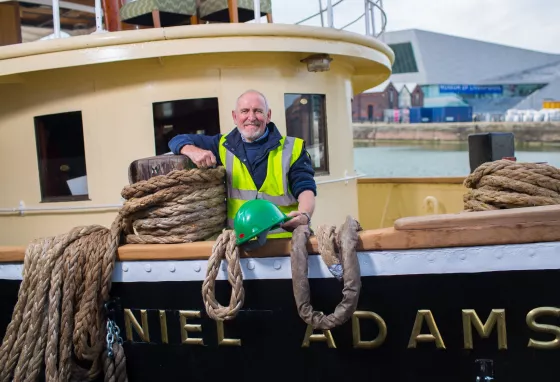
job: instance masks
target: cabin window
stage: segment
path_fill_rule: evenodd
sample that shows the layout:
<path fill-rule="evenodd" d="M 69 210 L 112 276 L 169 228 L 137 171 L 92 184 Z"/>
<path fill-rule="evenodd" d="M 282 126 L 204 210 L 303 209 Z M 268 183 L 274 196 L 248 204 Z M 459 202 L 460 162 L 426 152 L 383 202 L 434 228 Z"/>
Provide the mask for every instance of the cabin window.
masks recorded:
<path fill-rule="evenodd" d="M 199 99 L 189 99 L 169 101 L 154 103 L 153 108 L 155 143 L 155 149 L 156 155 L 160 155 L 171 152 L 168 146 L 169 141 L 175 136 L 181 134 L 194 134 L 215 135 L 220 133 L 218 102 L 218 98 L 201 98 Z"/>
<path fill-rule="evenodd" d="M 71 112 L 40 116 L 35 117 L 35 129 L 42 202 L 54 202 L 84 200 L 88 200 L 88 190 L 82 115 L 80 111 Z"/>
<path fill-rule="evenodd" d="M 326 116 L 326 100 L 325 95 L 319 94 L 285 94 L 284 100 L 285 104 L 286 123 L 287 135 L 305 139 L 306 148 L 310 155 L 316 175 L 325 175 L 329 173 L 328 160 L 328 154 Z"/>

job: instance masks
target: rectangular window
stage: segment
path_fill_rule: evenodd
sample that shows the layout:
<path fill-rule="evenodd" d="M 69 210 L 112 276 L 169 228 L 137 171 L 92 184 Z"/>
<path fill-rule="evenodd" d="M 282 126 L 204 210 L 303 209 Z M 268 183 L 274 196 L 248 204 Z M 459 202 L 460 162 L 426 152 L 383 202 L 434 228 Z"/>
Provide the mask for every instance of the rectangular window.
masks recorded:
<path fill-rule="evenodd" d="M 34 117 L 35 129 L 42 202 L 54 202 L 84 200 L 88 200 L 88 190 L 82 116 L 80 111 Z"/>
<path fill-rule="evenodd" d="M 326 100 L 325 95 L 317 94 L 285 94 L 284 100 L 285 104 L 286 123 L 287 135 L 304 139 L 306 144 L 306 148 L 310 155 L 316 175 L 324 175 L 329 173 L 328 160 L 327 130 L 326 125 Z"/>
<path fill-rule="evenodd" d="M 413 48 L 411 43 L 400 43 L 396 44 L 389 44 L 389 46 L 393 51 L 395 55 L 395 62 L 392 69 L 392 74 L 411 73 L 418 72 L 417 64 L 415 58 Z"/>
<path fill-rule="evenodd" d="M 220 133 L 218 98 L 204 98 L 200 99 L 189 99 L 169 101 L 154 103 L 153 108 L 155 143 L 155 149 L 156 155 L 161 155 L 170 152 L 168 145 L 169 141 L 175 136 L 179 134 L 194 134 L 215 135 Z"/>

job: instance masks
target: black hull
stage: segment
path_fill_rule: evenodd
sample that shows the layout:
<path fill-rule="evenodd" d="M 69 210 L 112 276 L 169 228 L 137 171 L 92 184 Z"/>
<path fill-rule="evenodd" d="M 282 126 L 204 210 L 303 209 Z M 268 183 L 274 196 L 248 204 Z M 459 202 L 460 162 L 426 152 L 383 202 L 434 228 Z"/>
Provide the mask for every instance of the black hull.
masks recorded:
<path fill-rule="evenodd" d="M 336 348 L 330 348 L 326 342 L 311 341 L 308 347 L 302 347 L 307 326 L 296 313 L 291 279 L 244 280 L 246 296 L 243 308 L 235 319 L 225 323 L 225 338 L 241 339 L 241 346 L 218 345 L 217 324 L 206 315 L 201 295 L 202 281 L 154 282 L 114 282 L 111 296 L 120 298 L 122 308 L 131 310 L 141 325 L 141 309 L 147 309 L 150 342 L 145 343 L 133 329 L 133 340 L 127 337 L 123 311 L 118 312 L 117 322 L 123 335 L 129 381 L 220 381 L 233 379 L 243 381 L 338 381 L 364 380 L 417 382 L 422 381 L 475 381 L 475 359 L 493 359 L 496 381 L 551 381 L 556 379 L 560 349 L 543 349 L 528 347 L 529 340 L 552 341 L 556 337 L 549 333 L 539 333 L 529 328 L 526 319 L 528 313 L 537 307 L 560 307 L 560 295 L 558 291 L 559 270 L 530 270 L 526 271 L 378 276 L 364 276 L 358 310 L 376 312 L 386 323 L 387 337 L 380 347 L 372 348 L 354 348 L 352 321 L 330 331 Z M 499 349 L 498 326 L 494 327 L 488 338 L 482 338 L 473 327 L 473 349 L 465 349 L 462 313 L 464 309 L 474 309 L 484 325 L 492 309 L 504 309 L 507 338 L 507 349 Z M 330 314 L 340 301 L 342 284 L 333 279 L 310 279 L 313 308 Z M 435 342 L 418 342 L 415 348 L 408 347 L 415 320 L 420 310 L 430 310 L 446 348 L 438 348 Z M 16 280 L 1 280 L 0 285 L 0 332 L 2 336 L 10 319 L 20 282 Z M 201 318 L 187 318 L 187 324 L 202 325 L 202 332 L 187 332 L 189 339 L 203 338 L 203 345 L 182 343 L 180 311 L 200 311 Z M 373 340 L 380 332 L 373 320 L 362 319 L 361 324 L 361 341 Z M 229 283 L 217 280 L 217 299 L 225 304 L 229 301 Z M 169 343 L 162 343 L 159 310 L 165 311 Z M 559 319 L 550 315 L 537 317 L 536 322 L 560 326 Z M 429 334 L 428 325 L 424 322 L 420 333 Z"/>

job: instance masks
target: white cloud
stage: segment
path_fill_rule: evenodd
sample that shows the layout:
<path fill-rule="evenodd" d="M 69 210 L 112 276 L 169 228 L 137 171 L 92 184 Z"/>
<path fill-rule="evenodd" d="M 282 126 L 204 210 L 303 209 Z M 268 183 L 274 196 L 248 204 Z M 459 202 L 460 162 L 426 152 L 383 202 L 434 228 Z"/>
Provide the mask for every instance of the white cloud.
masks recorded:
<path fill-rule="evenodd" d="M 420 29 L 529 49 L 555 53 L 560 53 L 560 0 L 387 0 L 383 0 L 384 8 L 388 18 L 387 30 Z M 274 22 L 292 24 L 319 11 L 319 0 L 273 0 L 273 12 Z M 345 0 L 334 8 L 334 24 L 339 28 L 352 21 L 364 12 L 364 0 Z M 363 19 L 346 29 L 358 33 L 365 33 L 365 24 Z M 320 18 L 316 17 L 303 24 L 320 26 Z M 323 7 L 326 7 L 326 0 L 322 0 Z M 325 11 L 324 16 L 325 24 L 327 16 Z M 339 0 L 332 0 L 333 5 Z"/>

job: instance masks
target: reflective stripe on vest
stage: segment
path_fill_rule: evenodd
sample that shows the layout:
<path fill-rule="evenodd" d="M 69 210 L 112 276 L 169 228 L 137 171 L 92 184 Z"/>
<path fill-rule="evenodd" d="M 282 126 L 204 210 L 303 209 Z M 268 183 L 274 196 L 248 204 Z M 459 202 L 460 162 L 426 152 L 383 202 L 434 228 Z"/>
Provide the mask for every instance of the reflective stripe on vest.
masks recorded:
<path fill-rule="evenodd" d="M 299 157 L 303 148 L 303 139 L 291 137 L 281 137 L 280 145 L 269 153 L 266 178 L 258 191 L 248 169 L 235 155 L 225 148 L 224 144 L 226 139 L 225 135 L 220 138 L 219 151 L 220 159 L 226 168 L 228 204 L 228 227 L 233 229 L 233 220 L 237 211 L 247 200 L 258 199 L 268 200 L 278 206 L 280 210 L 286 214 L 297 209 L 298 204 L 297 200 L 291 193 L 288 183 L 288 173 L 291 166 Z M 276 229 L 269 233 L 268 237 L 291 237 L 291 233 L 281 229 Z"/>

